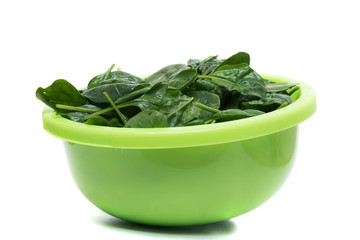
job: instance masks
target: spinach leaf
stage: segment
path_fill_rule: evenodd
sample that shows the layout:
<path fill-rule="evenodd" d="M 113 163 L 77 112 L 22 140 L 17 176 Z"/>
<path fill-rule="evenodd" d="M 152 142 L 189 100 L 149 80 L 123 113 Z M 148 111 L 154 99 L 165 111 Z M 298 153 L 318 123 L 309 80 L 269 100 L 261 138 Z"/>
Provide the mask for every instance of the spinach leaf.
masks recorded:
<path fill-rule="evenodd" d="M 169 125 L 173 126 L 177 125 L 184 109 L 192 102 L 193 98 L 185 95 L 180 92 L 174 92 L 168 89 L 168 86 L 164 84 L 160 84 L 155 87 L 140 97 L 131 101 L 127 102 L 117 105 L 117 107 L 122 108 L 124 107 L 135 106 L 141 109 L 142 111 L 147 110 L 155 110 L 160 112 L 165 115 L 168 119 Z"/>
<path fill-rule="evenodd" d="M 184 124 L 182 125 L 185 126 L 189 126 L 204 125 L 205 123 L 205 121 L 203 120 L 195 119 L 191 121 Z"/>
<path fill-rule="evenodd" d="M 168 82 L 163 82 L 166 83 L 168 85 L 169 89 L 176 91 L 181 91 L 190 85 L 194 82 L 197 76 L 197 71 L 193 69 L 187 69 L 180 72 L 170 80 L 166 81 Z"/>
<path fill-rule="evenodd" d="M 120 107 L 124 107 L 135 106 L 141 109 L 142 110 L 159 110 L 159 106 L 160 106 L 163 100 L 163 96 L 167 93 L 167 90 L 168 86 L 164 84 L 159 84 L 159 85 L 151 89 L 138 98 L 135 99 L 124 103 L 120 104 Z"/>
<path fill-rule="evenodd" d="M 96 76 L 89 81 L 87 88 L 89 89 L 96 86 L 100 85 L 102 81 L 106 80 L 107 78 L 108 80 L 109 74 L 110 74 L 112 70 L 115 65 L 116 64 L 112 64 L 108 70 L 104 73 Z"/>
<path fill-rule="evenodd" d="M 168 121 L 166 116 L 163 114 L 157 111 L 153 110 L 145 110 L 138 113 L 138 114 L 131 118 L 129 120 L 125 125 L 125 127 L 130 128 L 158 128 L 169 127 Z"/>
<path fill-rule="evenodd" d="M 61 113 L 57 113 L 60 115 L 61 115 L 61 116 L 76 122 L 83 122 L 82 119 L 86 116 L 90 114 L 86 112 L 59 112 Z"/>
<path fill-rule="evenodd" d="M 224 100 L 221 108 L 224 110 L 227 109 L 232 109 L 241 108 L 243 102 L 246 102 L 257 99 L 259 98 L 253 96 L 245 95 L 242 94 L 237 91 L 233 91 L 228 93 L 226 99 Z"/>
<path fill-rule="evenodd" d="M 192 102 L 179 110 L 173 115 L 169 119 L 170 126 L 181 126 L 186 124 L 191 121 L 203 121 L 210 117 L 214 112 L 219 112 L 218 108 L 220 107 L 220 99 L 218 95 L 204 91 L 194 91 L 186 95 L 194 98 Z"/>
<path fill-rule="evenodd" d="M 145 86 L 147 84 L 141 84 L 134 88 L 132 92 L 126 95 L 119 98 L 115 101 L 115 104 L 119 104 L 124 102 L 129 101 L 138 97 L 149 91 L 160 84 L 161 84 L 160 82 L 156 82 L 156 83 L 151 85 Z"/>
<path fill-rule="evenodd" d="M 202 60 L 196 59 L 190 59 L 187 61 L 187 65 L 192 69 L 197 69 L 201 61 Z"/>
<path fill-rule="evenodd" d="M 261 105 L 278 104 L 280 105 L 285 102 L 289 104 L 292 102 L 290 96 L 284 94 L 274 93 L 267 93 L 265 97 L 261 99 L 257 100 L 254 100 L 243 104 L 250 105 Z"/>
<path fill-rule="evenodd" d="M 248 54 L 244 52 L 238 52 L 222 62 L 215 70 L 216 71 L 220 68 L 227 65 L 235 65 L 245 63 L 249 65 L 250 63 L 250 58 L 249 54 Z"/>
<path fill-rule="evenodd" d="M 267 92 L 282 92 L 288 89 L 297 85 L 297 83 L 274 83 L 270 82 L 265 85 L 267 90 Z"/>
<path fill-rule="evenodd" d="M 87 88 L 90 89 L 96 87 L 100 85 L 107 84 L 119 83 L 124 84 L 138 84 L 145 83 L 144 80 L 131 74 L 121 71 L 115 71 L 111 72 L 111 71 L 114 66 L 114 64 L 104 73 L 96 76 L 89 81 L 88 86 Z"/>
<path fill-rule="evenodd" d="M 119 122 L 117 118 L 113 118 L 109 120 L 108 120 L 103 117 L 99 116 L 96 116 L 91 118 L 86 121 L 86 124 L 91 125 L 107 126 L 114 127 L 122 127 L 123 125 Z"/>
<path fill-rule="evenodd" d="M 188 96 L 193 97 L 195 102 L 198 102 L 211 108 L 215 109 L 219 109 L 220 107 L 220 99 L 218 95 L 204 91 L 193 91 L 188 94 Z M 204 120 L 209 118 L 209 117 L 214 114 L 210 112 L 202 109 L 193 104 L 191 104 L 184 112 L 182 119 L 182 123 L 186 123 L 193 120 L 193 119 L 197 119 Z"/>
<path fill-rule="evenodd" d="M 159 70 L 151 75 L 145 79 L 145 81 L 151 84 L 152 84 L 159 81 L 168 81 L 171 79 L 180 72 L 189 68 L 187 65 L 181 64 L 171 64 L 173 65 L 169 65 Z"/>
<path fill-rule="evenodd" d="M 114 83 L 110 84 L 106 84 L 97 86 L 90 89 L 84 90 L 82 94 L 85 97 L 95 103 L 104 103 L 108 102 L 107 98 L 105 97 L 103 93 L 107 92 L 111 98 L 112 99 L 117 99 L 128 94 L 129 93 L 135 88 L 140 85 L 133 83 Z M 148 86 L 148 84 L 145 85 Z"/>
<path fill-rule="evenodd" d="M 126 72 L 120 71 L 113 71 L 115 72 L 110 72 L 108 78 L 99 83 L 102 85 L 107 84 L 119 83 L 124 84 L 142 84 L 146 82 L 142 79 Z"/>
<path fill-rule="evenodd" d="M 224 61 L 222 60 L 217 59 L 218 56 L 210 56 L 205 59 L 201 61 L 196 59 L 189 59 L 187 65 L 193 69 L 196 69 L 198 72 L 198 74 L 207 75 L 213 73 L 218 66 Z"/>
<path fill-rule="evenodd" d="M 131 105 L 131 100 L 135 99 L 149 91 L 160 85 L 161 83 L 160 84 L 159 82 L 154 84 L 140 89 L 132 92 L 124 96 L 117 99 L 114 103 L 114 105 L 115 103 L 117 108 L 126 108 L 134 106 L 136 106 L 136 104 Z M 83 120 L 84 121 L 92 117 L 97 116 L 103 114 L 111 114 L 112 111 L 114 111 L 114 107 L 112 106 L 105 108 L 93 113 L 89 115 L 84 117 Z M 129 102 L 127 103 L 125 105 L 125 102 Z"/>
<path fill-rule="evenodd" d="M 116 127 L 122 127 L 123 125 L 119 122 L 117 118 L 112 118 L 109 120 L 108 120 L 104 117 L 98 116 L 96 116 L 91 118 L 86 121 L 85 122 L 86 124 L 91 125 L 107 126 Z M 67 112 L 65 113 L 58 113 L 62 116 L 73 121 L 82 123 L 83 122 L 84 122 L 82 119 L 86 116 L 90 114 L 86 112 Z"/>
<path fill-rule="evenodd" d="M 240 119 L 250 117 L 259 115 L 265 113 L 263 112 L 258 110 L 252 109 L 241 110 L 239 109 L 227 109 L 229 110 L 224 110 L 218 113 L 215 113 L 211 118 L 210 116 L 209 120 L 215 120 L 218 122 L 228 121 Z"/>
<path fill-rule="evenodd" d="M 255 96 L 261 98 L 265 96 L 266 92 L 265 82 L 263 78 L 259 75 L 245 63 L 234 65 L 227 65 L 220 68 L 211 75 L 199 75 L 198 77 L 203 79 L 207 79 L 220 87 L 223 87 L 230 91 L 237 91 L 244 95 L 248 95 Z"/>
<path fill-rule="evenodd" d="M 43 88 L 39 87 L 36 92 L 36 97 L 50 107 L 60 112 L 63 110 L 56 108 L 56 104 L 61 104 L 73 106 L 78 106 L 86 104 L 87 101 L 81 94 L 72 84 L 67 81 L 63 79 L 58 79 L 53 82 L 49 87 Z"/>
<path fill-rule="evenodd" d="M 138 98 L 128 102 L 118 105 L 118 107 L 122 107 L 135 106 L 143 110 L 155 110 L 159 111 L 169 117 L 191 102 L 194 99 L 179 92 L 173 92 L 168 90 L 168 86 L 164 84 L 160 84 L 149 91 L 142 96 Z"/>
<path fill-rule="evenodd" d="M 190 93 L 188 92 L 199 91 L 206 91 L 218 95 L 221 100 L 223 96 L 223 92 L 219 86 L 206 79 L 197 79 L 194 83 L 182 91 L 186 94 Z"/>
<path fill-rule="evenodd" d="M 243 106 L 250 108 L 254 108 L 259 109 L 263 111 L 269 112 L 274 110 L 284 103 L 289 104 L 293 101 L 292 100 L 290 96 L 285 94 L 275 93 L 267 93 L 265 97 L 261 99 L 243 103 Z"/>

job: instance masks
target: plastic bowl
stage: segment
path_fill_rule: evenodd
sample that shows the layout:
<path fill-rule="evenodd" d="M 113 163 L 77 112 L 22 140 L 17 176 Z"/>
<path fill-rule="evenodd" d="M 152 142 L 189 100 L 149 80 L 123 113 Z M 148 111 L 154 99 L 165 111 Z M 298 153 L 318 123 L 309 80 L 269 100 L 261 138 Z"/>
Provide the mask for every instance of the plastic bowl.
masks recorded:
<path fill-rule="evenodd" d="M 52 110 L 46 107 L 43 113 L 44 128 L 49 133 L 64 140 L 68 161 L 72 175 L 79 189 L 89 201 L 105 212 L 118 218 L 143 224 L 167 226 L 179 226 L 212 223 L 236 217 L 257 207 L 266 201 L 282 186 L 289 174 L 293 164 L 297 139 L 297 125 L 315 113 L 315 94 L 312 88 L 306 84 L 299 83 L 301 89 L 297 94 L 298 99 L 290 105 L 272 112 L 250 118 L 201 126 L 143 129 L 117 128 L 88 125 L 71 121 L 55 114 Z M 267 79 L 278 82 L 300 82 L 283 77 L 271 75 L 262 75 Z"/>

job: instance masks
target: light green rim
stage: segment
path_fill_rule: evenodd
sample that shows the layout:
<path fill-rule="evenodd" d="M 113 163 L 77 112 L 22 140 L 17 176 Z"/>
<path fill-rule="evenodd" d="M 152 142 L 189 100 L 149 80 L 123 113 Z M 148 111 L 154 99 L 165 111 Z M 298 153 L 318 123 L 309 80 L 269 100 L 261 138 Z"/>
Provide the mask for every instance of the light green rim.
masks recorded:
<path fill-rule="evenodd" d="M 200 146 L 224 143 L 242 140 L 262 136 L 283 130 L 297 125 L 311 116 L 316 110 L 316 99 L 314 90 L 307 84 L 288 78 L 275 75 L 270 75 L 262 74 L 263 77 L 269 80 L 277 82 L 297 82 L 301 88 L 301 95 L 296 101 L 285 107 L 272 112 L 257 116 L 239 120 L 213 124 L 194 126 L 163 128 L 150 128 L 146 129 L 105 127 L 101 126 L 87 125 L 69 120 L 58 115 L 49 107 L 45 107 L 43 114 L 43 120 L 44 128 L 47 132 L 56 137 L 70 142 L 94 146 L 124 148 L 145 148 L 149 149 L 162 148 L 171 148 Z"/>

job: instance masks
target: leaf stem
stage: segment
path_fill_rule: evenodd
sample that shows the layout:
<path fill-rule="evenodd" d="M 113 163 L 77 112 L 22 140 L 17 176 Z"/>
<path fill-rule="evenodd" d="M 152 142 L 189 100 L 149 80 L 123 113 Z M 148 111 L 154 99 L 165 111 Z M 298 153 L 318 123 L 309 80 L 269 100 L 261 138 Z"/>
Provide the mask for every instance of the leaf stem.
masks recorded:
<path fill-rule="evenodd" d="M 95 112 L 93 112 L 93 113 L 86 116 L 82 119 L 82 121 L 86 121 L 88 119 L 92 118 L 92 117 L 107 113 L 108 112 L 114 111 L 114 107 L 112 106 L 109 107 Z M 115 109 L 116 107 L 117 109 L 131 106 L 134 106 L 132 105 L 127 102 L 126 102 L 124 103 L 123 103 L 115 105 Z"/>
<path fill-rule="evenodd" d="M 220 110 L 213 108 L 210 107 L 203 104 L 199 102 L 194 101 L 193 104 L 197 107 L 210 112 L 215 113 L 221 112 Z"/>
<path fill-rule="evenodd" d="M 179 111 L 186 106 L 191 103 L 194 99 L 192 96 L 186 103 L 179 108 L 167 115 L 168 118 L 174 114 L 175 113 Z"/>
<path fill-rule="evenodd" d="M 205 121 L 204 125 L 205 124 L 211 124 L 216 123 L 216 120 L 215 119 L 212 119 Z"/>
<path fill-rule="evenodd" d="M 298 86 L 295 86 L 288 91 L 288 95 L 292 95 L 293 93 L 299 89 L 300 89 L 300 86 L 296 85 Z"/>
<path fill-rule="evenodd" d="M 218 78 L 208 75 L 199 75 L 196 77 L 200 78 L 205 79 L 216 79 Z"/>
<path fill-rule="evenodd" d="M 132 100 L 145 93 L 150 90 L 153 86 L 151 85 L 147 87 L 146 87 L 130 93 L 124 96 L 117 99 L 117 100 L 113 103 L 118 104 Z"/>
<path fill-rule="evenodd" d="M 112 64 L 108 70 L 107 71 L 104 77 L 104 80 L 107 80 L 108 77 L 115 65 L 116 64 Z"/>
<path fill-rule="evenodd" d="M 114 102 L 116 108 L 126 107 L 126 105 L 121 104 L 123 103 L 132 100 L 145 93 L 150 90 L 153 86 L 153 85 L 146 87 L 133 92 L 121 97 Z M 98 111 L 86 116 L 82 119 L 82 121 L 86 121 L 88 119 L 92 117 L 106 113 L 114 110 L 114 107 L 112 106 Z"/>
<path fill-rule="evenodd" d="M 280 109 L 288 105 L 288 103 L 286 102 L 282 103 L 277 109 Z"/>
<path fill-rule="evenodd" d="M 104 94 L 107 99 L 110 103 L 111 105 L 117 113 L 125 126 L 126 122 L 126 116 L 124 116 L 116 106 L 110 97 L 107 92 L 102 93 Z"/>
<path fill-rule="evenodd" d="M 79 107 L 72 106 L 60 104 L 55 104 L 56 108 L 67 110 L 75 111 L 84 112 L 94 113 L 98 111 L 99 110 L 93 109 L 91 109 Z"/>

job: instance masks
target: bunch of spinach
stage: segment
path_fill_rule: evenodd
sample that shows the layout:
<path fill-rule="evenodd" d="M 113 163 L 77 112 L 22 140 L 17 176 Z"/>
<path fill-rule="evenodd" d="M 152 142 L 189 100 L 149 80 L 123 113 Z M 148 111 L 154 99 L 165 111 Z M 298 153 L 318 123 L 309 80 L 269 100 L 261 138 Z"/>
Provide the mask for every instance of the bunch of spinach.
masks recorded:
<path fill-rule="evenodd" d="M 211 56 L 203 60 L 193 59 L 188 60 L 187 64 L 174 64 L 165 67 L 145 78 L 141 78 L 119 70 L 112 71 L 114 64 L 104 73 L 96 76 L 89 81 L 86 89 L 78 90 L 70 83 L 63 79 L 56 80 L 47 88 L 37 88 L 36 97 L 53 109 L 62 116 L 74 121 L 94 125 L 117 127 L 140 128 L 170 127 L 209 124 L 246 118 L 266 113 L 284 107 L 292 102 L 291 94 L 299 88 L 296 83 L 274 83 L 263 78 L 250 67 L 250 56 L 244 52 L 240 52 L 226 59 L 220 59 L 216 56 Z"/>

